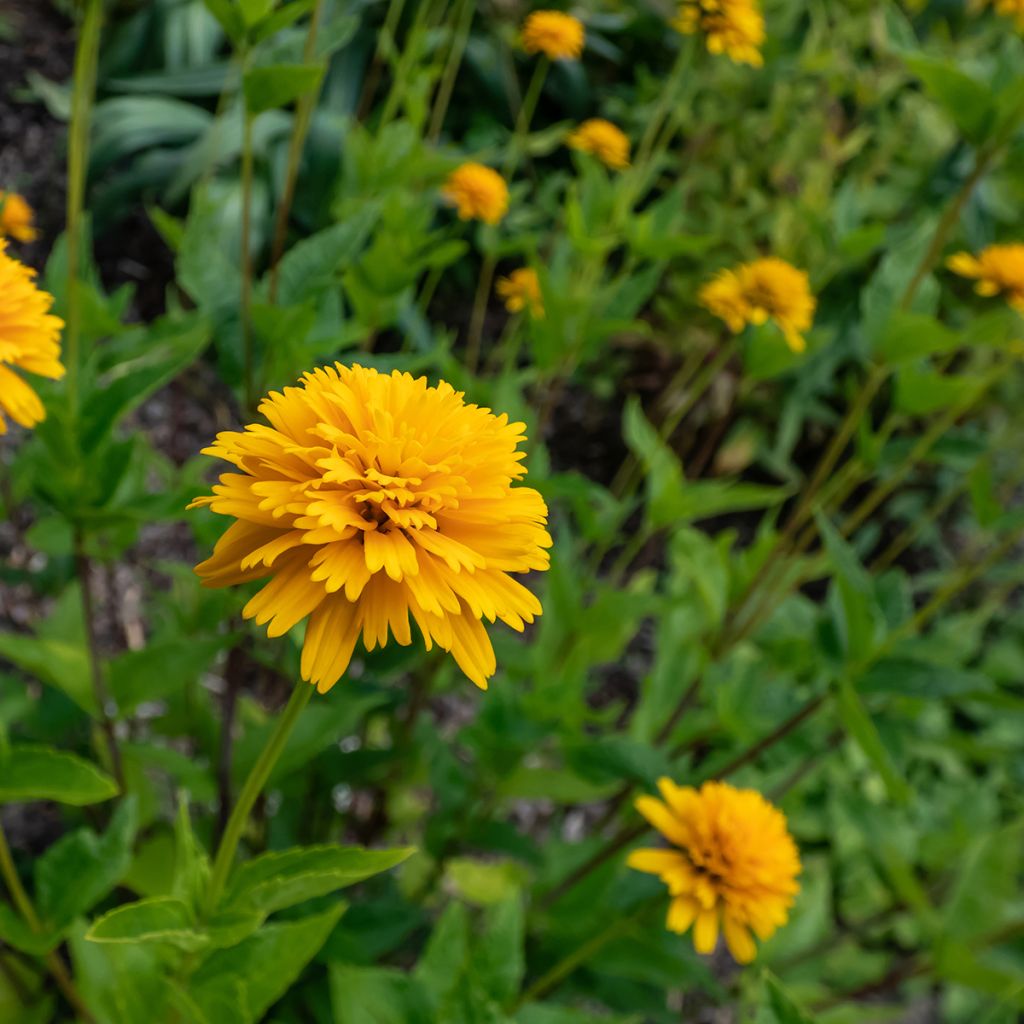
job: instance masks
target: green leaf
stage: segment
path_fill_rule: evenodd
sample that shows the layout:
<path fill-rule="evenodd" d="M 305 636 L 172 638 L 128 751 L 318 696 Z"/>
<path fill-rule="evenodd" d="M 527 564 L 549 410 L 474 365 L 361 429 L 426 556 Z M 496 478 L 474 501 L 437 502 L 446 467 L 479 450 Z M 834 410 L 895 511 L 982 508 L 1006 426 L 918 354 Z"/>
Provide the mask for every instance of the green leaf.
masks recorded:
<path fill-rule="evenodd" d="M 195 836 L 193 831 L 187 796 L 184 792 L 179 792 L 177 812 L 174 824 L 174 872 L 171 884 L 171 894 L 190 908 L 193 915 L 198 913 L 205 895 L 210 875 L 210 867 L 208 855 Z"/>
<path fill-rule="evenodd" d="M 820 514 L 815 517 L 830 561 L 835 570 L 828 598 L 833 608 L 833 616 L 845 656 L 849 661 L 859 662 L 866 658 L 877 645 L 884 625 L 871 578 L 858 559 L 856 554 L 827 518 Z"/>
<path fill-rule="evenodd" d="M 251 68 L 243 76 L 243 89 L 248 111 L 252 115 L 286 106 L 305 94 L 319 87 L 326 67 L 322 64 L 278 64 Z"/>
<path fill-rule="evenodd" d="M 759 1022 L 775 1024 L 814 1024 L 814 1018 L 804 1010 L 800 1006 L 775 975 L 765 969 L 763 976 L 765 998 L 762 1007 L 768 1010 L 767 1020 L 759 1015 Z"/>
<path fill-rule="evenodd" d="M 257 24 L 270 14 L 276 5 L 277 0 L 237 0 L 237 4 L 240 10 L 246 26 L 251 27 Z"/>
<path fill-rule="evenodd" d="M 914 415 L 926 415 L 964 402 L 981 387 L 983 378 L 974 375 L 958 374 L 942 374 L 930 368 L 913 365 L 908 365 L 901 368 L 896 378 L 896 394 L 895 405 L 900 411 Z"/>
<path fill-rule="evenodd" d="M 634 396 L 630 396 L 626 402 L 623 418 L 623 436 L 630 450 L 640 462 L 646 474 L 647 514 L 652 526 L 659 527 L 677 520 L 686 484 L 681 463 L 660 437 L 657 432 L 644 415 L 640 401 Z"/>
<path fill-rule="evenodd" d="M 246 36 L 246 23 L 239 8 L 233 0 L 202 0 L 205 6 L 218 22 L 228 37 L 237 44 Z"/>
<path fill-rule="evenodd" d="M 89 941 L 101 943 L 168 943 L 184 950 L 194 952 L 208 945 L 210 940 L 196 928 L 194 917 L 189 907 L 180 900 L 172 897 L 155 897 L 120 906 L 97 919 L 84 936 Z"/>
<path fill-rule="evenodd" d="M 30 928 L 21 917 L 7 902 L 0 902 L 0 939 L 12 947 L 32 956 L 43 956 L 57 947 L 63 939 L 62 928 L 51 928 L 38 933 Z"/>
<path fill-rule="evenodd" d="M 838 684 L 837 703 L 840 719 L 846 731 L 857 744 L 883 780 L 890 797 L 895 803 L 904 804 L 909 802 L 910 790 L 903 776 L 899 773 L 882 741 L 877 729 L 849 678 L 843 677 Z"/>
<path fill-rule="evenodd" d="M 861 694 L 886 693 L 912 697 L 941 699 L 974 695 L 992 692 L 995 688 L 994 682 L 986 676 L 947 665 L 934 664 L 907 658 L 887 658 L 876 663 L 858 680 L 857 689 Z"/>
<path fill-rule="evenodd" d="M 373 967 L 361 967 L 345 964 L 332 964 L 330 968 L 331 1007 L 334 1024 L 433 1024 L 438 1019 L 430 1013 L 429 1002 L 414 978 L 398 970 Z"/>
<path fill-rule="evenodd" d="M 469 917 L 466 905 L 454 900 L 445 909 L 434 928 L 415 969 L 414 976 L 431 999 L 435 1008 L 441 1004 L 451 990 L 467 959 L 469 948 Z"/>
<path fill-rule="evenodd" d="M 117 796 L 118 788 L 114 779 L 89 762 L 75 755 L 58 751 L 44 746 L 14 744 L 0 763 L 0 802 L 11 801 L 52 800 L 69 805 L 78 806 L 101 802 Z"/>
<path fill-rule="evenodd" d="M 108 666 L 108 680 L 111 692 L 122 713 L 129 714 L 142 702 L 160 700 L 182 689 L 198 678 L 220 651 L 230 645 L 232 634 L 218 634 L 211 636 L 189 636 L 154 642 L 139 650 L 126 652 L 111 659 Z"/>
<path fill-rule="evenodd" d="M 947 113 L 967 140 L 975 144 L 984 141 L 994 118 L 994 98 L 987 88 L 961 71 L 953 63 L 924 56 L 912 56 L 905 59 L 911 71 L 921 79 L 929 96 Z"/>
<path fill-rule="evenodd" d="M 486 908 L 484 933 L 479 942 L 474 943 L 474 975 L 491 997 L 501 1004 L 506 1004 L 518 993 L 525 973 L 524 940 L 524 917 L 522 899 L 517 895 Z"/>
<path fill-rule="evenodd" d="M 896 310 L 889 318 L 873 345 L 875 353 L 889 362 L 896 363 L 918 359 L 931 355 L 955 351 L 962 343 L 961 336 L 948 328 L 931 315 L 900 310 Z"/>
<path fill-rule="evenodd" d="M 98 709 L 90 680 L 90 670 L 87 650 L 84 644 L 66 638 L 23 635 L 5 632 L 0 634 L 0 657 L 9 661 L 28 674 L 63 692 L 85 712 L 94 717 L 98 717 Z M 74 593 L 78 593 L 76 585 Z"/>

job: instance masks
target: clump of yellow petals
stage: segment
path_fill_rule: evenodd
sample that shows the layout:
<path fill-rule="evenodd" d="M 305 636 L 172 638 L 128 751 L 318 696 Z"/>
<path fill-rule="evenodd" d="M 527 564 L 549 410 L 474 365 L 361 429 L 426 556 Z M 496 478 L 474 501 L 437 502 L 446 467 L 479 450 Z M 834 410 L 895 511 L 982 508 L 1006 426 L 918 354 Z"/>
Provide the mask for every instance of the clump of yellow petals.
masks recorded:
<path fill-rule="evenodd" d="M 721 929 L 732 956 L 740 963 L 749 963 L 757 953 L 751 932 L 764 941 L 784 923 L 800 887 L 796 879 L 801 870 L 798 850 L 788 831 L 785 816 L 758 792 L 715 781 L 704 783 L 700 789 L 679 786 L 663 777 L 658 784 L 663 800 L 643 795 L 636 800 L 637 809 L 675 848 L 635 850 L 627 861 L 632 868 L 660 876 L 671 896 L 666 928 L 682 935 L 692 926 L 696 952 L 709 955 L 714 949 Z"/>
<path fill-rule="evenodd" d="M 559 11 L 549 10 L 532 12 L 526 19 L 521 30 L 521 43 L 526 52 L 532 54 L 541 53 L 552 60 L 576 60 L 581 56 L 584 47 L 585 31 L 583 24 L 579 19 Z"/>
<path fill-rule="evenodd" d="M 509 201 L 508 186 L 500 174 L 491 168 L 476 162 L 467 162 L 455 169 L 448 177 L 442 189 L 443 197 L 455 205 L 458 217 L 463 220 L 477 219 L 492 225 L 501 221 L 507 212 Z"/>
<path fill-rule="evenodd" d="M 714 55 L 725 54 L 735 63 L 743 63 L 760 67 L 763 63 L 761 48 L 765 39 L 765 25 L 758 0 L 684 0 L 672 25 L 683 34 L 703 34 L 707 50 Z"/>
<path fill-rule="evenodd" d="M 38 237 L 38 232 L 33 223 L 34 219 L 34 213 L 28 202 L 18 193 L 0 191 L 0 237 L 10 237 L 22 242 L 32 242 Z"/>
<path fill-rule="evenodd" d="M 992 6 L 999 15 L 1013 19 L 1019 31 L 1024 31 L 1024 0 L 978 0 L 975 7 Z"/>
<path fill-rule="evenodd" d="M 548 568 L 551 540 L 546 530 L 547 507 L 537 490 L 513 485 L 526 475 L 518 445 L 525 440 L 524 425 L 469 403 L 445 381 L 434 387 L 407 374 L 338 364 L 306 373 L 299 385 L 269 394 L 259 406 L 270 425 L 252 424 L 242 432 L 224 432 L 205 453 L 232 463 L 240 471 L 222 474 L 213 494 L 193 501 L 236 520 L 219 540 L 211 557 L 195 568 L 207 586 L 221 587 L 269 577 L 269 581 L 246 605 L 243 614 L 279 637 L 308 616 L 301 665 L 302 676 L 324 693 L 344 674 L 359 636 L 368 651 L 393 640 L 402 646 L 412 643 L 410 615 L 429 651 L 435 643 L 452 654 L 462 671 L 482 689 L 496 669 L 494 652 L 481 619 L 499 619 L 520 632 L 542 609 L 536 597 L 511 575 Z"/>
<path fill-rule="evenodd" d="M 609 168 L 620 170 L 629 166 L 630 158 L 630 145 L 628 137 L 612 122 L 599 118 L 592 118 L 583 122 L 566 137 L 567 144 L 572 148 L 595 155 Z"/>
<path fill-rule="evenodd" d="M 771 319 L 779 326 L 791 351 L 799 353 L 805 351 L 806 343 L 803 335 L 811 326 L 816 305 L 807 274 L 781 259 L 769 257 L 742 264 L 722 271 L 699 291 L 699 302 L 714 315 L 723 320 L 733 332 L 738 333 L 748 324 L 760 325 Z"/>
<path fill-rule="evenodd" d="M 518 313 L 528 308 L 531 315 L 538 318 L 544 316 L 543 298 L 536 270 L 528 267 L 512 270 L 509 275 L 498 279 L 495 286 L 496 293 L 503 299 L 506 309 L 511 313 Z"/>
<path fill-rule="evenodd" d="M 966 252 L 956 253 L 947 260 L 947 267 L 958 275 L 976 280 L 975 291 L 978 295 L 990 297 L 1002 294 L 1009 305 L 1024 314 L 1024 243 L 993 244 L 985 248 L 976 256 Z"/>
<path fill-rule="evenodd" d="M 0 435 L 7 432 L 5 414 L 24 427 L 31 427 L 45 419 L 45 408 L 34 390 L 13 368 L 52 379 L 60 379 L 66 371 L 60 361 L 60 332 L 64 325 L 62 320 L 49 312 L 53 303 L 53 296 L 35 286 L 34 272 L 6 254 L 6 243 L 0 239 Z"/>

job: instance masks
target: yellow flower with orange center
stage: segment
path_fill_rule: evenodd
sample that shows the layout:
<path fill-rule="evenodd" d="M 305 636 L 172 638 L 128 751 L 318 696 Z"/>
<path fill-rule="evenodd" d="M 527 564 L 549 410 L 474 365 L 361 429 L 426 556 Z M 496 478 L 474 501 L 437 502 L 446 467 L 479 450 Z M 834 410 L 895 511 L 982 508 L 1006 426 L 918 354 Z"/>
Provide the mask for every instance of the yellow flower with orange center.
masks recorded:
<path fill-rule="evenodd" d="M 593 118 L 583 122 L 566 137 L 567 144 L 572 148 L 595 155 L 608 167 L 616 170 L 628 167 L 630 159 L 630 145 L 628 137 L 615 125 L 609 121 L 599 118 Z"/>
<path fill-rule="evenodd" d="M 581 56 L 584 47 L 585 31 L 583 24 L 577 18 L 559 11 L 543 10 L 531 13 L 526 19 L 521 30 L 521 43 L 526 52 L 532 54 L 541 53 L 552 60 L 576 60 Z"/>
<path fill-rule="evenodd" d="M 760 325 L 771 319 L 779 326 L 790 349 L 798 353 L 805 351 L 806 343 L 803 335 L 812 325 L 816 301 L 811 291 L 807 274 L 781 259 L 769 257 L 742 264 L 722 271 L 700 289 L 699 302 L 714 315 L 725 322 L 734 333 L 740 332 L 748 324 Z"/>
<path fill-rule="evenodd" d="M 765 25 L 758 0 L 684 0 L 672 25 L 683 34 L 702 34 L 707 50 L 714 55 L 725 54 L 734 62 L 758 66 L 763 64 L 761 49 L 765 39 Z"/>
<path fill-rule="evenodd" d="M 38 237 L 38 230 L 33 226 L 34 213 L 31 207 L 25 199 L 17 193 L 0 191 L 0 237 L 8 236 L 22 242 L 32 242 Z"/>
<path fill-rule="evenodd" d="M 1018 243 L 989 245 L 976 256 L 966 252 L 956 253 L 947 260 L 947 267 L 960 276 L 976 280 L 975 291 L 978 295 L 990 297 L 1002 294 L 1009 305 L 1024 314 L 1024 244 Z"/>
<path fill-rule="evenodd" d="M 495 286 L 496 293 L 503 299 L 506 309 L 512 313 L 518 313 L 528 308 L 531 315 L 535 317 L 542 317 L 544 313 L 543 299 L 537 274 L 532 268 L 524 267 L 511 271 L 509 275 L 498 279 Z"/>
<path fill-rule="evenodd" d="M 627 863 L 638 870 L 658 875 L 668 887 L 671 898 L 666 928 L 681 935 L 693 926 L 693 941 L 698 954 L 713 953 L 721 930 L 731 953 L 740 964 L 752 961 L 757 953 L 752 933 L 764 941 L 788 920 L 788 913 L 800 888 L 796 879 L 801 870 L 798 850 L 788 831 L 785 816 L 758 792 L 716 781 L 706 782 L 698 789 L 679 786 L 666 777 L 657 782 L 663 800 L 643 795 L 636 800 L 636 808 L 674 848 L 634 850 Z"/>
<path fill-rule="evenodd" d="M 232 463 L 240 472 L 223 473 L 211 496 L 198 497 L 190 507 L 206 506 L 235 520 L 217 544 L 211 557 L 195 568 L 207 586 L 219 587 L 270 578 L 242 612 L 279 637 L 308 616 L 301 662 L 301 676 L 325 693 L 345 673 L 358 638 L 369 651 L 390 641 L 411 645 L 410 615 L 428 650 L 435 644 L 451 652 L 462 671 L 482 689 L 496 670 L 495 655 L 481 619 L 500 619 L 519 632 L 541 612 L 540 602 L 512 575 L 548 569 L 551 539 L 546 530 L 547 507 L 537 490 L 515 485 L 524 475 L 524 425 L 469 403 L 445 381 L 429 387 L 426 378 L 338 364 L 306 373 L 298 385 L 266 396 L 259 408 L 270 424 L 251 424 L 242 432 L 224 432 L 204 453 Z"/>
<path fill-rule="evenodd" d="M 7 432 L 5 414 L 24 427 L 31 427 L 45 419 L 45 408 L 34 390 L 13 368 L 51 379 L 60 379 L 66 370 L 60 361 L 60 332 L 64 325 L 62 320 L 49 312 L 54 298 L 34 283 L 35 272 L 7 255 L 5 242 L 0 238 L 0 435 Z"/>
<path fill-rule="evenodd" d="M 455 169 L 448 177 L 442 189 L 443 197 L 455 205 L 458 217 L 463 220 L 477 219 L 492 225 L 501 221 L 507 212 L 509 200 L 508 187 L 502 176 L 491 168 L 477 162 L 467 162 Z"/>

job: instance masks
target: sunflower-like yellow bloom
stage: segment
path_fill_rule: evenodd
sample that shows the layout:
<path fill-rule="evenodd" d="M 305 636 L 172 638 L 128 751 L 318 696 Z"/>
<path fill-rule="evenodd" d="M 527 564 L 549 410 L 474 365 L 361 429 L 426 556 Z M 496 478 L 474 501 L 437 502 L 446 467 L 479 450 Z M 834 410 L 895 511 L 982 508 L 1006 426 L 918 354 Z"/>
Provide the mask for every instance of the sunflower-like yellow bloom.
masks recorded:
<path fill-rule="evenodd" d="M 761 325 L 771 318 L 779 326 L 790 349 L 798 353 L 805 351 L 806 343 L 803 334 L 812 324 L 816 301 L 810 290 L 808 275 L 780 258 L 770 257 L 753 261 L 722 271 L 700 289 L 699 302 L 714 315 L 723 320 L 732 331 L 738 333 L 748 324 Z"/>
<path fill-rule="evenodd" d="M 567 136 L 566 142 L 572 148 L 595 155 L 608 167 L 617 170 L 628 167 L 630 160 L 630 145 L 628 137 L 613 123 L 601 118 L 593 118 L 583 122 Z"/>
<path fill-rule="evenodd" d="M 526 19 L 521 30 L 521 42 L 525 51 L 531 54 L 542 53 L 551 60 L 578 60 L 584 50 L 585 30 L 582 22 L 574 17 L 559 11 L 543 10 L 531 13 Z"/>
<path fill-rule="evenodd" d="M 1020 243 L 990 245 L 976 256 L 963 252 L 956 253 L 947 260 L 947 267 L 958 275 L 976 280 L 975 293 L 987 297 L 1003 294 L 1008 304 L 1019 312 L 1024 313 L 1024 244 Z"/>
<path fill-rule="evenodd" d="M 498 279 L 495 286 L 496 293 L 503 299 L 506 309 L 511 313 L 518 313 L 528 308 L 531 315 L 538 318 L 544 315 L 543 299 L 536 271 L 528 267 L 512 270 L 509 275 Z"/>
<path fill-rule="evenodd" d="M 0 434 L 6 433 L 5 413 L 22 426 L 31 427 L 45 419 L 45 408 L 33 388 L 14 371 L 12 367 L 52 379 L 60 379 L 66 371 L 60 361 L 60 332 L 64 325 L 61 319 L 49 313 L 54 300 L 50 294 L 38 288 L 34 282 L 35 272 L 5 254 L 6 243 L 0 238 Z"/>
<path fill-rule="evenodd" d="M 725 53 L 734 63 L 744 63 L 760 67 L 763 63 L 761 48 L 765 39 L 765 25 L 758 0 L 684 0 L 672 25 L 683 34 L 703 34 L 708 52 L 716 55 Z"/>
<path fill-rule="evenodd" d="M 671 899 L 666 923 L 669 930 L 683 935 L 692 925 L 696 952 L 709 955 L 717 944 L 720 926 L 732 956 L 740 963 L 751 962 L 757 952 L 751 931 L 764 941 L 784 923 L 800 887 L 796 879 L 801 870 L 798 850 L 788 831 L 785 817 L 758 792 L 715 781 L 704 783 L 699 790 L 680 786 L 663 777 L 658 784 L 663 800 L 643 795 L 636 800 L 636 809 L 676 848 L 672 849 L 648 849 L 631 852 L 627 864 L 638 870 L 655 874 L 668 886 Z"/>
<path fill-rule="evenodd" d="M 992 6 L 999 15 L 1013 19 L 1018 30 L 1024 31 L 1024 0 L 979 0 L 973 5 L 977 7 Z"/>
<path fill-rule="evenodd" d="M 448 177 L 442 189 L 442 196 L 456 206 L 458 217 L 463 220 L 477 219 L 491 225 L 499 223 L 507 213 L 509 202 L 508 186 L 500 174 L 491 168 L 477 162 L 467 162 L 455 169 Z"/>
<path fill-rule="evenodd" d="M 17 193 L 0 191 L 0 237 L 8 236 L 22 242 L 32 242 L 38 237 L 38 230 L 33 226 L 34 213 L 31 207 L 25 199 Z"/>
<path fill-rule="evenodd" d="M 526 474 L 518 448 L 525 426 L 469 403 L 445 381 L 434 387 L 407 374 L 337 364 L 306 373 L 298 386 L 271 393 L 259 406 L 270 425 L 251 424 L 242 432 L 223 432 L 204 453 L 232 462 L 241 472 L 222 474 L 212 496 L 198 497 L 190 507 L 204 506 L 236 520 L 219 540 L 211 557 L 195 568 L 207 586 L 220 587 L 268 577 L 270 581 L 246 604 L 243 614 L 279 637 L 308 616 L 301 662 L 302 676 L 324 693 L 344 674 L 360 634 L 367 651 L 386 644 L 391 636 L 400 646 L 411 644 L 410 614 L 429 651 L 434 643 L 451 652 L 462 671 L 482 689 L 497 668 L 491 642 L 480 620 L 498 618 L 518 631 L 542 612 L 537 598 L 511 575 L 549 567 L 546 505 L 537 490 L 512 485 Z"/>

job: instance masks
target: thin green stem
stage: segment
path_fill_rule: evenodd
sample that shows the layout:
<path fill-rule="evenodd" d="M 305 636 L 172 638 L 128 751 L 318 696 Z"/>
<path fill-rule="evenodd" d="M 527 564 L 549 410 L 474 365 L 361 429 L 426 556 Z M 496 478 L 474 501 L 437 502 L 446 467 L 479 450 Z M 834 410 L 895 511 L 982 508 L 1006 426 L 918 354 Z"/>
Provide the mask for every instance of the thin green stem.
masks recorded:
<path fill-rule="evenodd" d="M 243 352 L 243 391 L 246 411 L 255 407 L 255 379 L 251 311 L 251 301 L 253 270 L 251 254 L 251 212 L 253 181 L 253 116 L 245 110 L 241 159 L 241 179 L 242 201 L 240 243 L 241 286 L 240 307 L 240 317 Z"/>
<path fill-rule="evenodd" d="M 468 330 L 465 360 L 465 364 L 470 373 L 475 373 L 479 363 L 485 315 L 496 268 L 496 257 L 488 252 L 482 262 Z"/>
<path fill-rule="evenodd" d="M 395 32 L 404 7 L 405 0 L 391 0 L 377 42 L 373 57 L 365 78 L 363 91 L 358 104 L 356 116 L 359 121 L 364 120 L 371 108 L 382 71 L 385 49 L 395 50 Z"/>
<path fill-rule="evenodd" d="M 502 170 L 502 176 L 509 182 L 517 167 L 520 159 L 525 153 L 525 145 L 531 123 L 551 64 L 547 57 L 540 56 L 537 61 L 525 95 L 517 115 L 514 132 Z"/>
<path fill-rule="evenodd" d="M 469 37 L 475 8 L 474 0 L 460 0 L 461 5 L 458 11 L 451 45 L 435 101 L 427 136 L 429 141 L 436 143 L 440 135 Z"/>
<path fill-rule="evenodd" d="M 424 27 L 432 5 L 430 0 L 421 0 L 417 7 L 412 24 L 408 30 L 404 42 L 404 47 L 396 65 L 394 77 L 380 116 L 378 131 L 389 123 L 397 114 L 405 95 L 408 75 L 414 64 L 421 45 Z"/>

